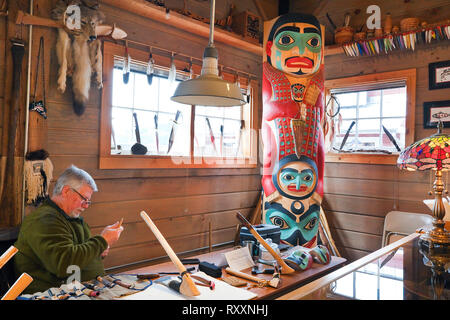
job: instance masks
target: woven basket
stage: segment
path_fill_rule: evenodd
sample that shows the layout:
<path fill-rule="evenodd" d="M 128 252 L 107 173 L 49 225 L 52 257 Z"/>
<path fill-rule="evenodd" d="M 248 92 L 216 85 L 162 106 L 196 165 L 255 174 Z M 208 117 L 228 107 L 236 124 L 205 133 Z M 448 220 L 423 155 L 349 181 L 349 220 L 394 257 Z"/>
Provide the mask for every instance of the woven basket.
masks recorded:
<path fill-rule="evenodd" d="M 352 27 L 342 27 L 335 30 L 335 43 L 338 44 L 342 44 L 347 42 L 351 42 L 353 39 L 354 31 Z"/>
<path fill-rule="evenodd" d="M 417 30 L 419 25 L 419 19 L 417 18 L 405 18 L 404 20 L 403 18 L 400 22 L 401 31 L 404 32 L 410 31 Z"/>

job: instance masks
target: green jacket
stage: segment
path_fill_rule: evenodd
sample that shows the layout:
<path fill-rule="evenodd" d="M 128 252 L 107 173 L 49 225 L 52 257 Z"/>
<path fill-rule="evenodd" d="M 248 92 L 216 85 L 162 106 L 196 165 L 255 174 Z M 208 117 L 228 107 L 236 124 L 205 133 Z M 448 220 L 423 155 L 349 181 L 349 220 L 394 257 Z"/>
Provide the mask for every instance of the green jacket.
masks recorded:
<path fill-rule="evenodd" d="M 82 218 L 71 218 L 52 201 L 48 199 L 40 207 L 24 218 L 15 246 L 19 251 L 14 257 L 16 276 L 18 277 L 24 272 L 28 273 L 33 279 L 32 283 L 27 287 L 23 293 L 29 293 L 42 292 L 52 287 L 58 287 L 66 282 L 67 278 L 74 275 L 74 269 L 68 267 L 73 265 L 78 266 L 81 272 L 81 281 L 91 280 L 105 273 L 103 264 L 100 255 L 109 246 L 102 236 L 91 236 L 90 228 Z"/>

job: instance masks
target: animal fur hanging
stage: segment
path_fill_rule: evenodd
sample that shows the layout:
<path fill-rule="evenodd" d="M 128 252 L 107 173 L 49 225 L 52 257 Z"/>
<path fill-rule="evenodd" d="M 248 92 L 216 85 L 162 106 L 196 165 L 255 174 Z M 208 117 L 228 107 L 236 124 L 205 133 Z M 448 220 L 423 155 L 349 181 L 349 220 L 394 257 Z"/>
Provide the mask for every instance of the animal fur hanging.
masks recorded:
<path fill-rule="evenodd" d="M 89 91 L 91 84 L 91 76 L 95 73 L 95 82 L 98 89 L 102 89 L 102 62 L 101 41 L 97 39 L 96 28 L 104 19 L 104 14 L 98 10 L 98 1 L 78 0 L 59 0 L 52 12 L 52 19 L 56 20 L 65 25 L 66 20 L 70 14 L 66 12 L 68 7 L 72 5 L 76 5 L 80 7 L 81 31 L 71 31 L 65 28 L 58 28 L 58 32 L 56 46 L 56 52 L 59 65 L 57 87 L 60 92 L 64 93 L 66 89 L 66 80 L 68 76 L 72 78 L 73 106 L 74 112 L 79 116 L 84 113 L 89 96 Z"/>
<path fill-rule="evenodd" d="M 48 152 L 43 149 L 27 153 L 24 168 L 25 181 L 26 199 L 26 204 L 36 206 L 48 196 L 49 184 L 53 176 L 53 165 L 49 158 Z"/>

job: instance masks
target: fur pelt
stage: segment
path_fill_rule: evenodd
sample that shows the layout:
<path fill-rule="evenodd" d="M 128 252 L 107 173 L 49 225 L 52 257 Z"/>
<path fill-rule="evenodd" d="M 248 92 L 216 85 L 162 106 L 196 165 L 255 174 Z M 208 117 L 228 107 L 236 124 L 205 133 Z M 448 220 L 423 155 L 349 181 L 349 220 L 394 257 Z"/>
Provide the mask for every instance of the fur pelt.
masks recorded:
<path fill-rule="evenodd" d="M 58 33 L 56 45 L 56 53 L 59 65 L 57 84 L 58 89 L 62 94 L 66 89 L 66 80 L 68 76 L 72 78 L 73 108 L 77 115 L 83 115 L 89 96 L 89 91 L 91 83 L 91 76 L 95 73 L 95 82 L 98 89 L 102 88 L 102 61 L 101 42 L 97 38 L 95 29 L 104 19 L 104 14 L 98 10 L 98 1 L 88 0 L 59 0 L 52 12 L 52 18 L 59 21 L 64 24 L 65 14 L 66 10 L 69 5 L 79 5 L 81 13 L 81 32 L 71 32 L 64 28 L 58 28 Z"/>

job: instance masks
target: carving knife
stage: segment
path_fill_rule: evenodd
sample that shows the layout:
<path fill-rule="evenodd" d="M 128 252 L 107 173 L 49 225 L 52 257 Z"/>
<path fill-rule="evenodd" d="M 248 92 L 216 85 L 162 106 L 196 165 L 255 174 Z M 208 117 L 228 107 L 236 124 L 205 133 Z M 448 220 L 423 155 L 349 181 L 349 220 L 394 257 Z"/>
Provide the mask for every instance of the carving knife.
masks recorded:
<path fill-rule="evenodd" d="M 178 120 L 181 113 L 179 110 L 177 110 L 174 122 L 172 126 L 171 132 L 170 134 L 168 148 L 167 153 L 168 155 L 173 145 L 175 134 L 176 125 L 178 124 Z"/>
<path fill-rule="evenodd" d="M 392 135 L 388 130 L 388 129 L 384 127 L 384 124 L 382 127 L 384 131 L 397 150 L 398 151 L 400 152 L 401 150 L 397 143 L 396 142 L 395 138 Z"/>
<path fill-rule="evenodd" d="M 154 117 L 155 133 L 156 142 L 156 146 L 157 154 L 159 154 L 159 144 L 158 127 L 158 114 L 156 113 Z"/>
<path fill-rule="evenodd" d="M 347 131 L 344 137 L 340 147 L 339 151 L 343 151 L 342 150 L 347 140 L 351 130 L 356 123 L 357 122 L 353 121 L 352 122 Z"/>
<path fill-rule="evenodd" d="M 210 122 L 208 117 L 205 117 L 205 119 L 207 123 L 209 131 L 211 143 L 212 143 L 216 156 L 217 154 L 217 152 L 215 144 L 215 139 L 214 134 L 212 130 Z"/>

